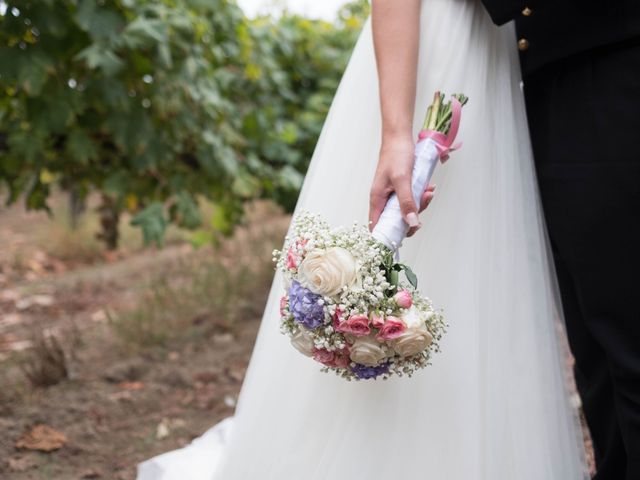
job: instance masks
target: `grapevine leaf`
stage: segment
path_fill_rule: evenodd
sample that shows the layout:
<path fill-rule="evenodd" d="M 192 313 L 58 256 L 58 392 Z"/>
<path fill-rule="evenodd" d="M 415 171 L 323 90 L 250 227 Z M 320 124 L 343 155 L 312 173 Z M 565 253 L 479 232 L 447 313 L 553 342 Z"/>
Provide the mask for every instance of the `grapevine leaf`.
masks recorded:
<path fill-rule="evenodd" d="M 144 243 L 148 245 L 153 242 L 160 246 L 164 246 L 164 234 L 168 224 L 168 222 L 164 214 L 163 203 L 155 202 L 149 205 L 133 217 L 130 224 L 134 226 L 139 226 L 142 228 Z"/>
<path fill-rule="evenodd" d="M 71 130 L 68 136 L 66 145 L 68 153 L 76 160 L 81 163 L 86 164 L 89 160 L 97 157 L 97 150 L 94 143 L 84 130 L 78 128 Z"/>
<path fill-rule="evenodd" d="M 172 220 L 176 222 L 180 226 L 189 229 L 194 229 L 200 226 L 202 222 L 200 211 L 196 202 L 191 195 L 181 191 L 177 196 L 175 201 L 172 205 L 170 211 Z"/>
<path fill-rule="evenodd" d="M 124 62 L 109 48 L 96 44 L 92 44 L 78 53 L 74 58 L 76 60 L 84 60 L 90 69 L 101 69 L 108 76 L 116 75 L 124 66 Z"/>

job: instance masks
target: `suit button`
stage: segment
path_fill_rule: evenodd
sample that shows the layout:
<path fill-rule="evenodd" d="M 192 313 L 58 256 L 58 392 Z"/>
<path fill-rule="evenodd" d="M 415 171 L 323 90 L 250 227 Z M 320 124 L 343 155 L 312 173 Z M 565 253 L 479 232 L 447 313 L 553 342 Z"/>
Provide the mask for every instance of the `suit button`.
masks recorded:
<path fill-rule="evenodd" d="M 530 16 L 533 12 L 529 7 L 525 7 L 521 12 L 523 16 Z"/>
<path fill-rule="evenodd" d="M 529 42 L 527 39 L 523 38 L 518 40 L 518 48 L 520 51 L 524 51 L 528 50 L 529 46 Z"/>

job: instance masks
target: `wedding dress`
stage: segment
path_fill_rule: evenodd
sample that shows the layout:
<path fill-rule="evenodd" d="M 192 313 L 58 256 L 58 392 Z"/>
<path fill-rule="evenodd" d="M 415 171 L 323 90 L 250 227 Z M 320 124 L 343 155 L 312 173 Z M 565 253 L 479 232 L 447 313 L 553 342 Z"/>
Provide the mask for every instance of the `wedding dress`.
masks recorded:
<path fill-rule="evenodd" d="M 558 331 L 561 316 L 540 208 L 523 102 L 513 26 L 494 27 L 478 0 L 423 0 L 415 128 L 416 133 L 435 90 L 466 93 L 471 100 L 464 110 L 458 139 L 465 143 L 445 164 L 437 167 L 433 180 L 438 186 L 436 197 L 422 217 L 423 226 L 400 250 L 401 259 L 412 267 L 420 280 L 419 289 L 443 310 L 450 326 L 432 365 L 411 378 L 350 382 L 320 371 L 319 364 L 297 352 L 279 332 L 278 301 L 282 291 L 281 276 L 276 274 L 235 414 L 186 447 L 151 459 L 139 465 L 139 480 L 379 480 L 387 478 L 449 480 L 574 480 L 587 478 L 576 410 L 570 404 Z M 335 226 L 367 220 L 369 190 L 379 153 L 381 123 L 371 24 L 366 22 L 335 97 L 307 173 L 297 208 L 320 214 Z"/>

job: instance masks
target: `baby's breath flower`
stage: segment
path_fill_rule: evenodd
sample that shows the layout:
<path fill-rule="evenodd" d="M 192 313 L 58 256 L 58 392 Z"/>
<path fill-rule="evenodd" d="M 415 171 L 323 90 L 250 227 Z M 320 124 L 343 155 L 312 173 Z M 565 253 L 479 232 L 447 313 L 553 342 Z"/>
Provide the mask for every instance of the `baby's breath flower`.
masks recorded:
<path fill-rule="evenodd" d="M 296 283 L 299 290 L 299 264 L 309 252 L 334 248 L 343 248 L 353 257 L 357 269 L 356 279 L 353 284 L 343 286 L 334 297 L 320 295 L 315 301 L 323 309 L 324 319 L 313 331 L 296 321 L 296 315 L 304 316 L 305 302 L 297 300 L 294 307 L 287 303 L 283 308 L 279 327 L 283 334 L 296 339 L 296 348 L 310 355 L 309 347 L 327 351 L 330 358 L 341 360 L 334 362 L 336 366 L 323 366 L 322 371 L 333 371 L 339 376 L 349 381 L 370 377 L 370 372 L 363 366 L 344 357 L 351 352 L 357 337 L 337 331 L 334 327 L 335 316 L 340 311 L 340 320 L 344 321 L 356 316 L 369 316 L 371 311 L 401 317 L 406 310 L 400 309 L 392 298 L 396 288 L 412 291 L 413 305 L 433 339 L 432 344 L 416 355 L 402 357 L 395 352 L 390 341 L 377 342 L 386 357 L 375 369 L 380 372 L 379 378 L 386 379 L 391 375 L 410 376 L 417 370 L 429 365 L 431 354 L 439 351 L 438 343 L 447 327 L 442 312 L 435 310 L 430 300 L 423 296 L 404 281 L 393 287 L 387 280 L 390 257 L 387 248 L 373 238 L 366 226 L 354 222 L 351 226 L 332 229 L 319 215 L 303 212 L 295 216 L 290 232 L 286 236 L 282 250 L 274 250 L 272 256 L 277 269 L 283 273 L 286 291 Z M 374 335 L 376 329 L 370 326 Z"/>

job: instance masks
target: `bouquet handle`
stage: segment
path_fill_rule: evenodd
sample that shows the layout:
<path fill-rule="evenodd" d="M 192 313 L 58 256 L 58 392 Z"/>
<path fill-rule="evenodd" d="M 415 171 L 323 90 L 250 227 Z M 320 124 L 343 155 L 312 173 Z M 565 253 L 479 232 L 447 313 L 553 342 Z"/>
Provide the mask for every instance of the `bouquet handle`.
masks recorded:
<path fill-rule="evenodd" d="M 414 202 L 419 206 L 421 197 L 431 178 L 437 164 L 438 160 L 446 161 L 451 151 L 458 149 L 462 145 L 454 143 L 459 127 L 462 104 L 457 98 L 453 97 L 451 103 L 451 121 L 446 134 L 434 128 L 424 128 L 420 131 L 414 152 L 414 161 L 411 184 Z M 395 253 L 406 236 L 409 228 L 403 218 L 397 194 L 393 193 L 389 198 L 377 223 L 372 232 L 373 237 L 382 243 Z"/>

